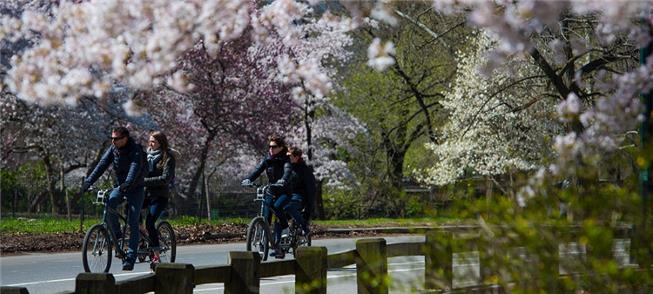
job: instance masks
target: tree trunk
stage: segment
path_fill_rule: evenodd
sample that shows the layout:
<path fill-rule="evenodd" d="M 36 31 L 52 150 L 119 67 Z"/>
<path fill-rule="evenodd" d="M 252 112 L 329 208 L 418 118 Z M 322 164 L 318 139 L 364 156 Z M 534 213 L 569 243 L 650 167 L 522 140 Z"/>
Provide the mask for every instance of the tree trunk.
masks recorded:
<path fill-rule="evenodd" d="M 54 175 L 55 171 L 50 160 L 50 156 L 46 154 L 43 158 L 44 166 L 45 164 L 48 186 L 48 191 L 51 207 L 51 212 L 52 216 L 55 216 L 57 212 L 55 198 L 55 193 L 56 179 Z"/>
<path fill-rule="evenodd" d="M 206 199 L 207 218 L 210 222 L 211 220 L 211 214 L 210 197 L 208 180 L 205 172 L 203 175 L 204 187 L 204 191 Z"/>
<path fill-rule="evenodd" d="M 66 211 L 66 215 L 68 220 L 71 220 L 71 207 L 68 192 L 65 186 L 65 181 L 63 163 L 62 164 L 60 168 L 60 178 L 61 190 L 64 195 L 65 199 Z"/>
<path fill-rule="evenodd" d="M 316 215 L 315 219 L 325 219 L 325 212 L 323 202 L 323 180 L 318 180 L 320 181 L 316 181 L 316 186 L 317 184 L 314 202 L 315 211 Z"/>
<path fill-rule="evenodd" d="M 205 143 L 200 153 L 200 164 L 192 178 L 187 192 L 188 197 L 195 197 L 195 193 L 199 182 L 203 174 L 210 146 L 215 137 L 215 134 L 209 134 Z"/>
<path fill-rule="evenodd" d="M 386 149 L 389 163 L 388 172 L 392 186 L 399 190 L 403 190 L 403 167 L 405 156 L 405 151 L 397 151 L 393 149 Z"/>

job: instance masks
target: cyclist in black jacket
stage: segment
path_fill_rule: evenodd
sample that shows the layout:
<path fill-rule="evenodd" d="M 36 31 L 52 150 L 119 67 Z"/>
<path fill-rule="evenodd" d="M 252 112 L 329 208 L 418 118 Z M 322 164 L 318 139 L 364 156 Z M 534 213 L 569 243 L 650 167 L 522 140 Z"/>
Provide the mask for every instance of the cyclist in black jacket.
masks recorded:
<path fill-rule="evenodd" d="M 290 166 L 288 164 L 287 148 L 284 139 L 278 136 L 273 135 L 268 138 L 269 146 L 269 151 L 267 156 L 261 161 L 253 172 L 242 181 L 242 186 L 248 186 L 265 171 L 268 178 L 268 183 L 273 184 L 269 187 L 273 195 L 265 195 L 263 209 L 263 216 L 268 224 L 271 224 L 272 215 L 269 207 L 274 207 L 274 213 L 282 222 L 285 218 L 281 204 L 277 205 L 278 196 L 286 194 L 284 182 L 284 174 L 289 173 Z M 279 246 L 279 242 L 280 238 L 275 238 L 273 242 L 277 248 L 275 252 L 283 252 Z M 278 223 L 275 227 L 275 232 L 277 229 Z"/>
<path fill-rule="evenodd" d="M 304 235 L 309 234 L 308 220 L 310 219 L 312 205 L 316 190 L 316 183 L 312 168 L 306 164 L 302 157 L 303 152 L 298 148 L 290 147 L 288 153 L 290 163 L 291 171 L 285 175 L 284 182 L 286 183 L 287 189 L 290 193 L 281 196 L 279 201 L 282 201 L 282 206 L 285 212 L 295 219 L 300 225 Z M 299 213 L 304 209 L 304 213 Z"/>
<path fill-rule="evenodd" d="M 148 172 L 144 180 L 146 189 L 145 199 L 142 207 L 148 210 L 145 222 L 148 234 L 152 242 L 151 247 L 159 247 L 159 237 L 155 224 L 158 218 L 167 207 L 170 192 L 169 189 L 171 183 L 175 176 L 175 169 L 176 161 L 173 153 L 169 146 L 168 138 L 162 132 L 156 131 L 151 133 L 148 141 L 147 160 L 147 168 Z M 160 262 L 159 253 L 156 249 L 151 256 L 151 262 L 155 265 Z"/>
<path fill-rule="evenodd" d="M 134 265 L 138 248 L 139 236 L 139 216 L 144 197 L 144 176 L 146 172 L 145 164 L 145 156 L 142 146 L 134 141 L 129 135 L 129 131 L 124 127 L 117 127 L 112 130 L 111 138 L 112 144 L 106 151 L 91 174 L 86 178 L 81 188 L 81 192 L 85 192 L 106 170 L 111 164 L 115 173 L 115 187 L 111 193 L 107 202 L 109 206 L 114 209 L 126 198 L 128 203 L 129 212 L 128 217 L 128 222 L 130 230 L 129 248 L 126 257 L 123 261 L 123 270 L 128 271 L 133 270 Z M 119 226 L 117 217 L 113 214 L 107 214 L 105 220 L 116 234 L 120 234 Z M 120 239 L 123 236 L 115 236 Z"/>

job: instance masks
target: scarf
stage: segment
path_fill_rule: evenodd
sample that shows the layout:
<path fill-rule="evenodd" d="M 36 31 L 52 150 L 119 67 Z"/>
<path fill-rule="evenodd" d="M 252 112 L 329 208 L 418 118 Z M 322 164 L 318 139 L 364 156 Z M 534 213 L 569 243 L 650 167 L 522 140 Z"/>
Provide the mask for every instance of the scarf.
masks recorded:
<path fill-rule="evenodd" d="M 162 151 L 161 149 L 157 150 L 154 150 L 148 149 L 147 152 L 148 172 L 153 172 L 155 169 L 157 163 L 158 163 L 162 156 Z"/>

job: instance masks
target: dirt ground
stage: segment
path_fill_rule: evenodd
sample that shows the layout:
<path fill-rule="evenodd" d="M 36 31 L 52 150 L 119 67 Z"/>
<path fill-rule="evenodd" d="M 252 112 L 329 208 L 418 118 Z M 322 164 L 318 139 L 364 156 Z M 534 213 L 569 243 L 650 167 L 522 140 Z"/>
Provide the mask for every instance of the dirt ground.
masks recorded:
<path fill-rule="evenodd" d="M 76 251 L 81 249 L 85 232 L 66 232 L 64 233 L 36 234 L 20 233 L 0 233 L 0 255 L 13 255 L 31 252 L 55 252 Z M 177 239 L 177 244 L 225 243 L 234 242 L 240 242 L 245 240 L 246 228 L 247 226 L 243 224 L 230 224 L 214 225 L 202 224 L 197 225 L 175 228 Z M 373 236 L 378 234 L 373 232 L 359 232 L 353 231 L 345 233 L 341 232 L 328 232 L 328 228 L 312 225 L 313 239 L 332 237 Z"/>

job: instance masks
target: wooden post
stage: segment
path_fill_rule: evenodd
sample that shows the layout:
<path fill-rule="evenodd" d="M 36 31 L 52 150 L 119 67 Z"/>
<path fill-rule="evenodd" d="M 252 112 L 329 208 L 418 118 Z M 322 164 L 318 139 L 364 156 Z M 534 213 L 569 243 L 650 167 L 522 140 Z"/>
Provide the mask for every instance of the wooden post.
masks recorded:
<path fill-rule="evenodd" d="M 449 290 L 452 288 L 453 274 L 453 252 L 452 248 L 453 236 L 450 232 L 428 231 L 426 234 L 426 241 L 424 249 L 425 263 L 425 289 L 440 289 Z"/>
<path fill-rule="evenodd" d="M 117 289 L 115 284 L 115 280 L 113 275 L 109 273 L 79 273 L 76 278 L 75 289 L 75 293 L 80 294 L 95 294 L 93 293 L 102 294 L 107 294 L 116 293 Z"/>
<path fill-rule="evenodd" d="M 295 281 L 295 293 L 303 293 L 326 294 L 327 284 L 327 247 L 299 247 L 296 254 L 297 265 Z"/>
<path fill-rule="evenodd" d="M 225 284 L 225 293 L 232 294 L 238 294 L 251 293 L 249 294 L 259 293 L 260 277 L 260 271 L 259 267 L 261 258 L 258 252 L 240 251 L 231 251 L 229 254 L 229 263 L 231 266 L 231 271 L 230 276 Z"/>
<path fill-rule="evenodd" d="M 162 263 L 156 267 L 155 284 L 155 293 L 172 294 L 176 293 L 183 294 L 192 294 L 194 286 L 194 267 L 192 264 L 170 263 Z"/>
<path fill-rule="evenodd" d="M 29 291 L 24 287 L 15 287 L 5 286 L 1 286 L 0 289 L 0 293 L 5 294 L 29 294 Z"/>
<path fill-rule="evenodd" d="M 361 239 L 356 242 L 357 257 L 356 259 L 358 294 L 387 294 L 388 290 L 389 278 L 387 274 L 387 259 L 386 240 L 381 238 L 376 239 Z"/>

